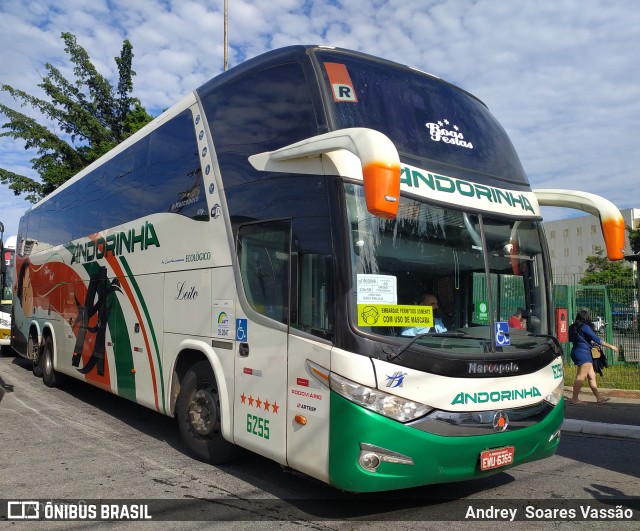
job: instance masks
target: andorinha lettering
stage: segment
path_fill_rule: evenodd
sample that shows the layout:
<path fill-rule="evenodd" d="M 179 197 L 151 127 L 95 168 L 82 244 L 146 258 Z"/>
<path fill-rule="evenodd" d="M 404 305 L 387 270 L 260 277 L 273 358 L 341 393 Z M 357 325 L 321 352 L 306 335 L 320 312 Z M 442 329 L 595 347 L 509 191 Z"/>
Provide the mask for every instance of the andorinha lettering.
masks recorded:
<path fill-rule="evenodd" d="M 510 191 L 435 174 L 429 173 L 424 174 L 416 170 L 413 170 L 406 166 L 401 169 L 401 183 L 409 187 L 419 188 L 425 186 L 434 191 L 455 194 L 499 204 L 505 204 L 513 208 L 528 211 L 535 214 L 533 207 L 525 195 L 521 194 L 515 194 Z"/>
<path fill-rule="evenodd" d="M 140 251 L 144 251 L 151 246 L 160 247 L 160 243 L 153 225 L 145 221 L 145 225 L 141 227 L 139 231 L 133 228 L 125 232 L 121 232 L 110 235 L 105 238 L 100 237 L 95 240 L 90 240 L 86 242 L 68 246 L 67 248 L 72 255 L 71 264 L 76 263 L 85 263 L 105 258 L 111 253 L 114 256 L 136 252 L 136 246 Z"/>
<path fill-rule="evenodd" d="M 507 401 L 537 397 L 541 396 L 540 392 L 534 385 L 530 389 L 510 390 L 495 391 L 489 392 L 467 393 L 461 392 L 457 394 L 451 404 L 453 405 L 462 404 L 496 402 Z"/>

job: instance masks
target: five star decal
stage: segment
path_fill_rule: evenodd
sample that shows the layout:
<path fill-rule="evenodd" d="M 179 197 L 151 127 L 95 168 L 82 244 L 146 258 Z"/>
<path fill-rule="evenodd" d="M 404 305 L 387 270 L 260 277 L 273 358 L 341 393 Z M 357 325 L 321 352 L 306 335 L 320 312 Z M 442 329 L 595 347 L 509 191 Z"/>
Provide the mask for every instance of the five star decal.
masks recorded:
<path fill-rule="evenodd" d="M 277 415 L 280 408 L 275 401 L 271 404 L 268 399 L 262 400 L 259 397 L 255 399 L 252 395 L 246 396 L 244 392 L 240 395 L 241 403 L 246 404 L 251 407 L 254 407 L 259 410 L 263 410 L 267 412 L 271 412 Z"/>

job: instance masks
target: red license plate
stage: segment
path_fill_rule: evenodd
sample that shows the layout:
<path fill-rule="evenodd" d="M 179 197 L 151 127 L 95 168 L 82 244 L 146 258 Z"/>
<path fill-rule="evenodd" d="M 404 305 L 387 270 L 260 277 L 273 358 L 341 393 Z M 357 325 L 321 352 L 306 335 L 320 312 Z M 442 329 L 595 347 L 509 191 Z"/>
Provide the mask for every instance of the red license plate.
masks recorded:
<path fill-rule="evenodd" d="M 482 471 L 498 468 L 512 464 L 514 459 L 515 447 L 510 446 L 502 448 L 483 451 L 480 455 L 480 466 Z"/>

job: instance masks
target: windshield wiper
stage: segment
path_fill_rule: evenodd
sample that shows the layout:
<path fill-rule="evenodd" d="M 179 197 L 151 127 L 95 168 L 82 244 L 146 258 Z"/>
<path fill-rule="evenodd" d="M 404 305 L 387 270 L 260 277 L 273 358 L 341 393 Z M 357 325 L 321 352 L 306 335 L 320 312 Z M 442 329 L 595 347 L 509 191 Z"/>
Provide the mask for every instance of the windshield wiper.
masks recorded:
<path fill-rule="evenodd" d="M 415 336 L 403 346 L 398 349 L 398 351 L 387 354 L 387 359 L 391 361 L 396 359 L 419 339 L 424 337 L 451 338 L 461 338 L 479 340 L 477 341 L 486 342 L 490 340 L 485 337 L 481 337 L 473 336 L 461 330 L 453 330 L 451 331 L 437 332 L 431 331 L 426 333 L 422 333 Z"/>
<path fill-rule="evenodd" d="M 396 359 L 405 351 L 417 340 L 423 337 L 434 335 L 430 332 L 422 333 L 415 336 L 409 341 L 404 345 L 398 349 L 398 351 L 387 354 L 387 361 L 391 361 Z"/>
<path fill-rule="evenodd" d="M 559 341 L 555 336 L 543 334 L 529 334 L 535 337 L 542 337 L 550 340 L 553 344 L 554 350 L 557 355 L 561 355 L 563 352 L 562 347 Z"/>

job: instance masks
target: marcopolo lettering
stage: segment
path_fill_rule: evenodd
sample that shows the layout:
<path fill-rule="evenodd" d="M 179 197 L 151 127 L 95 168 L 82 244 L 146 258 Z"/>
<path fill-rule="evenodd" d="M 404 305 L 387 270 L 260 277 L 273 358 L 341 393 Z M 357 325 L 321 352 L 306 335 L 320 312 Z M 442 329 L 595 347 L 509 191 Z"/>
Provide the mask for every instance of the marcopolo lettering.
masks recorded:
<path fill-rule="evenodd" d="M 84 243 L 72 244 L 67 247 L 72 256 L 71 263 L 86 263 L 108 257 L 109 255 L 116 256 L 135 252 L 136 248 L 140 251 L 146 251 L 150 246 L 160 247 L 160 243 L 153 224 L 146 222 L 138 231 L 133 228 L 125 232 L 120 232 L 109 235 L 105 238 L 100 236 L 95 240 L 90 240 Z"/>
<path fill-rule="evenodd" d="M 479 404 L 491 402 L 496 402 L 509 401 L 537 397 L 541 396 L 540 391 L 533 385 L 530 389 L 520 389 L 472 393 L 467 393 L 461 392 L 457 394 L 451 403 L 452 405 L 461 404 Z"/>
<path fill-rule="evenodd" d="M 515 363 L 482 363 L 472 362 L 468 364 L 468 374 L 511 374 L 519 372 L 519 366 Z"/>
<path fill-rule="evenodd" d="M 419 188 L 425 186 L 434 191 L 445 193 L 456 194 L 480 200 L 503 205 L 505 204 L 513 208 L 528 211 L 535 214 L 533 207 L 530 202 L 524 194 L 515 194 L 510 191 L 439 175 L 430 173 L 422 173 L 404 166 L 401 173 L 401 184 L 415 188 Z"/>

